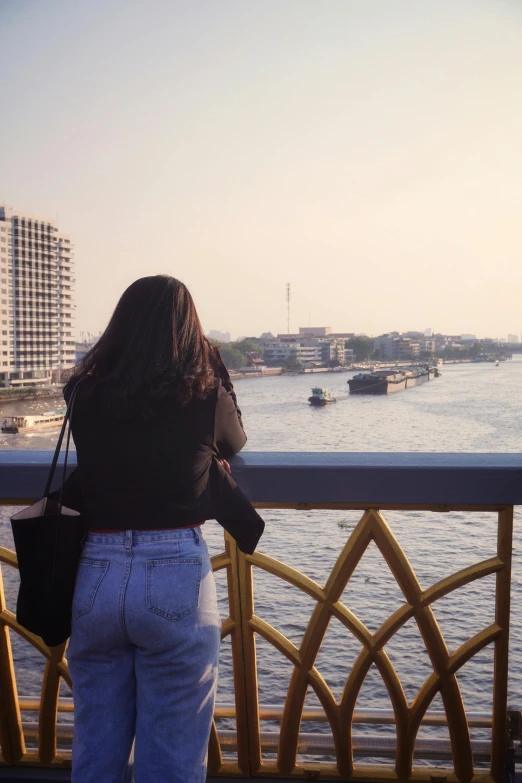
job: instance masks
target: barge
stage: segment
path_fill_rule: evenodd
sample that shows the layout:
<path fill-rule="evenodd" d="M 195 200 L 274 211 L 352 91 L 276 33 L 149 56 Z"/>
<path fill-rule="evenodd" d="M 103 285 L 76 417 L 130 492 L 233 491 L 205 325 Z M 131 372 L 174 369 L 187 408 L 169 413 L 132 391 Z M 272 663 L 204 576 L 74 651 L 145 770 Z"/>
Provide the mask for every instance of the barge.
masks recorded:
<path fill-rule="evenodd" d="M 389 394 L 415 386 L 434 379 L 440 375 L 438 368 L 427 365 L 417 365 L 412 367 L 398 368 L 384 368 L 368 373 L 360 373 L 348 381 L 350 394 Z"/>

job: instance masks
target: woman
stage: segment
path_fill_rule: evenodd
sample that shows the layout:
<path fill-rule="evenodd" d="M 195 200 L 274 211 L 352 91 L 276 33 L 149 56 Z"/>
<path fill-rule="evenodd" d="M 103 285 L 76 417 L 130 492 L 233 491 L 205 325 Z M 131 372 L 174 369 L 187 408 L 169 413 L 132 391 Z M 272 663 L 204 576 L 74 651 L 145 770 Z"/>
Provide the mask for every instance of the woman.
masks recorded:
<path fill-rule="evenodd" d="M 214 579 L 201 527 L 204 519 L 221 516 L 242 549 L 253 552 L 264 524 L 224 472 L 225 460 L 239 451 L 247 441 L 227 371 L 204 336 L 191 295 L 181 281 L 162 275 L 139 279 L 124 292 L 102 337 L 81 362 L 64 390 L 67 402 L 76 388 L 71 428 L 77 450 L 78 468 L 64 487 L 64 504 L 83 508 L 89 529 L 77 575 L 68 656 L 75 706 L 72 780 L 76 783 L 119 783 L 130 776 L 129 758 L 133 742 L 135 783 L 200 783 L 206 779 L 206 757 L 217 683 L 220 631 Z"/>

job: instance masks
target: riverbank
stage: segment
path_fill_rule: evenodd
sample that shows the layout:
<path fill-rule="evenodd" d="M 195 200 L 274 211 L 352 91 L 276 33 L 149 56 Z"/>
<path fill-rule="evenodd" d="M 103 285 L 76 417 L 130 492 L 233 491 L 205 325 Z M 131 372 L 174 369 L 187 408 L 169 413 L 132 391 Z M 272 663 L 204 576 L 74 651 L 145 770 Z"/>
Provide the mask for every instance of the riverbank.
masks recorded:
<path fill-rule="evenodd" d="M 62 386 L 58 387 L 49 387 L 36 389 L 26 388 L 22 388 L 16 389 L 12 388 L 0 389 L 0 403 L 12 401 L 33 401 L 43 399 L 62 397 L 63 391 Z"/>
<path fill-rule="evenodd" d="M 239 372 L 229 372 L 231 380 L 237 380 L 247 378 L 264 378 L 284 375 L 286 376 L 313 375 L 323 373 L 336 374 L 353 371 L 353 369 L 349 367 L 340 367 L 338 368 L 309 368 L 299 371 L 288 371 L 281 368 L 270 368 L 269 371 L 259 372 L 247 372 L 243 373 Z"/>

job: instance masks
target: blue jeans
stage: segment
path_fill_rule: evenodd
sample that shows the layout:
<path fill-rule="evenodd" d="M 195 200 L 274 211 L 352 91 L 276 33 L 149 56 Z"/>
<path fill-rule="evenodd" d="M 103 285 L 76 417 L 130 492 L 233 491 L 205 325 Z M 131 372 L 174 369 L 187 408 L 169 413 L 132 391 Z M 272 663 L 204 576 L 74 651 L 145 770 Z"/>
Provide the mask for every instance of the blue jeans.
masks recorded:
<path fill-rule="evenodd" d="M 220 633 L 215 584 L 206 544 L 198 527 L 193 529 L 89 534 L 82 552 L 74 594 L 72 631 L 67 654 L 72 681 L 75 710 L 72 773 L 73 783 L 120 783 L 132 779 L 131 751 L 134 740 L 134 776 L 137 783 L 203 783 L 206 778 L 207 751 L 217 685 Z"/>

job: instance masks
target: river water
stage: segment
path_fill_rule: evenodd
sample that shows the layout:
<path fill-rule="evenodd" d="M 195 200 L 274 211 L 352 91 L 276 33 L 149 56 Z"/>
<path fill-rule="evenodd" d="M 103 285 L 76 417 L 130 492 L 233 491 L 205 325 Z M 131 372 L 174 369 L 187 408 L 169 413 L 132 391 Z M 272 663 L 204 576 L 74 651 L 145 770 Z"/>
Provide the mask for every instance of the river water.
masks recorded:
<path fill-rule="evenodd" d="M 497 367 L 492 364 L 445 364 L 440 378 L 410 390 L 384 397 L 348 396 L 347 373 L 252 378 L 235 382 L 248 439 L 246 450 L 262 451 L 521 452 L 522 446 L 520 403 L 522 396 L 522 355 Z M 495 554 L 496 515 L 483 513 L 384 512 L 385 518 L 405 552 L 423 588 L 460 569 Z M 296 568 L 323 585 L 361 513 L 352 511 L 262 511 L 267 527 L 258 549 Z M 371 545 L 358 565 L 343 595 L 344 602 L 373 632 L 405 599 L 376 546 Z M 450 652 L 494 620 L 494 576 L 480 580 L 436 602 L 433 607 Z M 255 571 L 255 612 L 298 646 L 314 606 L 313 600 L 275 577 Z M 410 702 L 431 671 L 429 658 L 414 620 L 410 620 L 385 646 Z M 328 629 L 315 665 L 338 699 L 361 645 L 334 619 Z M 511 705 L 522 708 L 522 637 L 520 609 L 522 602 L 522 563 L 519 530 L 515 524 L 509 699 Z M 487 648 L 462 667 L 458 677 L 467 711 L 491 712 L 493 665 L 492 648 Z M 292 670 L 291 664 L 262 638 L 257 640 L 260 704 L 282 705 Z M 27 644 L 12 636 L 19 690 L 22 695 L 38 694 L 43 666 Z M 376 669 L 372 666 L 360 693 L 357 708 L 391 708 L 387 691 Z M 57 436 L 54 432 L 0 437 L 0 448 L 51 449 Z M 231 702 L 230 643 L 224 640 L 218 702 Z M 328 386 L 338 403 L 318 409 L 306 403 L 312 385 Z M 58 405 L 40 402 L 30 404 L 4 403 L 2 413 L 42 411 Z M 215 522 L 205 524 L 205 534 L 212 554 L 222 550 L 221 530 Z M 0 520 L 0 545 L 12 547 L 8 508 L 2 509 Z M 227 616 L 224 572 L 216 575 L 222 615 Z M 16 581 L 4 566 L 9 606 L 14 607 Z M 447 730 L 425 727 L 420 734 L 447 737 Z M 304 724 L 303 731 L 326 731 L 324 724 Z M 319 706 L 316 697 L 309 692 L 305 706 Z M 485 737 L 484 730 L 471 729 L 472 738 Z M 375 732 L 375 727 L 359 727 L 356 733 Z M 431 708 L 442 709 L 441 698 L 437 695 Z M 277 723 L 263 722 L 262 729 L 276 729 Z M 379 733 L 393 734 L 393 727 L 379 727 Z M 220 721 L 221 728 L 233 728 L 233 721 Z"/>

